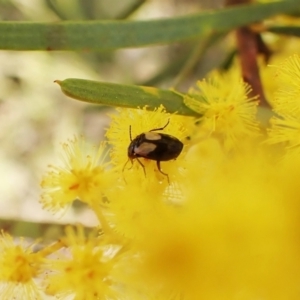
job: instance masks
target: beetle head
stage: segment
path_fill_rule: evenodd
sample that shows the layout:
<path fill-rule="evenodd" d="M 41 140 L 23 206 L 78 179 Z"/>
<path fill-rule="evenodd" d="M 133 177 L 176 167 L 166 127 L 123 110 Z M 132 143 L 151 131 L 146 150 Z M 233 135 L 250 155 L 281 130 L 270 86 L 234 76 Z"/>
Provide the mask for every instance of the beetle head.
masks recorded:
<path fill-rule="evenodd" d="M 128 149 L 128 158 L 132 161 L 135 157 L 136 159 L 136 155 L 134 149 L 135 149 L 135 145 L 134 141 L 132 141 L 129 146 Z"/>

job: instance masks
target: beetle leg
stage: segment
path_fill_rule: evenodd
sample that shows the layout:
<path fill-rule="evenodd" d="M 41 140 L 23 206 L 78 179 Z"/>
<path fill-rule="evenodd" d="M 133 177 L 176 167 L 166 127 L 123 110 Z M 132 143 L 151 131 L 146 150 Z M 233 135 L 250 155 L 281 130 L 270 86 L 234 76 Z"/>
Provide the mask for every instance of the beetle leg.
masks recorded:
<path fill-rule="evenodd" d="M 169 184 L 170 184 L 169 177 L 169 175 L 168 174 L 163 172 L 161 169 L 160 165 L 160 161 L 157 161 L 157 167 L 160 173 L 162 173 L 165 177 L 166 175 Z"/>
<path fill-rule="evenodd" d="M 125 168 L 127 165 L 129 161 L 131 161 L 131 165 L 132 164 L 130 168 L 128 169 L 131 169 L 133 165 L 133 163 L 131 159 L 129 158 L 126 163 L 125 163 L 123 168 L 122 171 L 123 173 L 125 169 Z"/>
<path fill-rule="evenodd" d="M 142 167 L 144 172 L 145 178 L 146 176 L 146 174 L 145 167 L 141 161 L 136 157 L 136 158 L 138 162 Z"/>
<path fill-rule="evenodd" d="M 123 169 L 122 170 L 122 175 L 125 183 L 127 184 L 126 180 L 124 176 L 124 171 L 126 166 L 130 160 L 129 158 L 124 165 Z"/>

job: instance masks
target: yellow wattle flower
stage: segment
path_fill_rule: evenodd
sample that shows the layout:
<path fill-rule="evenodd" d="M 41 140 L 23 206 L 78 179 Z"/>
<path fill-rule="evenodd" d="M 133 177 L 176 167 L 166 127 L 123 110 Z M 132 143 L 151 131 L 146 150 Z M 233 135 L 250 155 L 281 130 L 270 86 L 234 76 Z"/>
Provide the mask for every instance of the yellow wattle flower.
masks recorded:
<path fill-rule="evenodd" d="M 111 154 L 111 160 L 119 171 L 120 177 L 118 181 L 107 195 L 110 200 L 108 206 L 110 212 L 108 218 L 115 230 L 127 237 L 134 237 L 138 235 L 140 231 L 139 224 L 144 215 L 156 215 L 163 207 L 167 203 L 172 203 L 181 202 L 182 198 L 180 194 L 180 182 L 184 176 L 186 163 L 185 156 L 188 148 L 186 140 L 186 123 L 189 127 L 192 120 L 184 117 L 166 113 L 162 106 L 153 111 L 147 111 L 146 107 L 142 109 L 118 109 L 118 114 L 112 116 L 112 123 L 106 134 L 109 143 L 112 147 Z M 177 138 L 185 144 L 182 152 L 175 160 L 165 161 L 161 162 L 161 168 L 168 176 L 171 182 L 168 182 L 167 178 L 159 172 L 155 161 L 144 158 L 139 158 L 140 162 L 145 166 L 145 173 L 139 162 L 133 159 L 132 166 L 130 161 L 126 164 L 128 160 L 127 151 L 128 147 L 131 141 L 129 129 L 131 126 L 131 136 L 133 140 L 139 134 L 150 131 L 151 129 L 163 127 L 169 120 L 169 124 L 165 129 L 157 132 L 171 135 Z"/>
<path fill-rule="evenodd" d="M 275 95 L 274 106 L 274 111 L 283 117 L 287 115 L 293 117 L 300 117 L 300 105 L 299 101 L 300 91 L 300 59 L 299 55 L 295 55 L 291 56 L 278 66 L 277 65 L 276 77 L 279 87 Z"/>
<path fill-rule="evenodd" d="M 65 252 L 58 253 L 57 256 L 47 260 L 47 264 L 50 270 L 45 277 L 44 282 L 47 294 L 54 295 L 59 299 L 64 299 L 71 296 L 75 299 L 83 299 L 87 300 L 102 299 L 116 299 L 117 289 L 110 273 L 115 263 L 115 259 L 109 256 L 109 251 L 113 249 L 108 245 L 106 240 L 98 236 L 95 230 L 86 235 L 82 227 L 78 226 L 76 230 L 71 227 L 66 227 L 66 236 L 61 239 L 67 249 Z"/>
<path fill-rule="evenodd" d="M 186 105 L 203 115 L 199 124 L 190 125 L 190 118 L 167 114 L 162 107 L 152 112 L 146 110 L 118 109 L 119 115 L 112 115 L 112 123 L 107 132 L 108 142 L 111 147 L 111 163 L 115 168 L 118 177 L 111 179 L 105 163 L 100 163 L 99 179 L 95 172 L 98 165 L 90 158 L 102 156 L 85 156 L 75 140 L 67 150 L 67 167 L 57 169 L 45 186 L 55 200 L 47 202 L 50 208 L 60 207 L 55 201 L 65 206 L 74 195 L 72 187 L 76 187 L 77 197 L 91 205 L 102 224 L 107 224 L 100 237 L 95 231 L 86 236 L 80 226 L 76 232 L 69 227 L 62 241 L 67 248 L 47 260 L 49 271 L 46 275 L 45 284 L 47 293 L 62 299 L 69 298 L 80 299 L 167 299 L 171 300 L 262 299 L 299 300 L 300 255 L 298 237 L 300 233 L 299 177 L 300 173 L 299 147 L 299 117 L 296 113 L 288 114 L 289 109 L 281 111 L 280 118 L 274 118 L 269 142 L 286 144 L 288 152 L 295 154 L 287 164 L 277 164 L 278 148 L 255 139 L 259 132 L 256 116 L 257 99 L 249 97 L 250 88 L 242 82 L 240 76 L 234 71 L 222 75 L 216 74 L 210 79 L 198 83 L 198 90 L 191 90 L 185 101 Z M 186 145 L 176 161 L 163 162 L 162 169 L 170 176 L 170 184 L 157 169 L 156 162 L 141 158 L 141 163 L 145 166 L 146 176 L 137 160 L 123 168 L 128 158 L 127 150 L 131 140 L 141 133 L 164 126 L 169 119 L 170 123 L 162 132 L 178 137 Z M 62 186 L 66 199 L 55 192 Z M 102 214 L 102 197 L 104 193 L 106 212 Z M 185 138 L 188 134 L 192 144 L 187 144 Z M 239 148 L 244 151 L 227 151 Z M 107 185 L 103 180 L 107 174 Z M 69 180 L 61 180 L 65 175 Z"/>
<path fill-rule="evenodd" d="M 124 254 L 123 260 L 117 263 L 114 273 L 117 279 L 134 290 L 140 291 L 142 295 L 164 295 L 167 300 L 172 295 L 183 295 L 185 300 L 204 299 L 208 300 L 241 298 L 246 299 L 296 299 L 299 295 L 297 288 L 299 275 L 299 246 L 296 241 L 299 212 L 290 213 L 290 203 L 297 200 L 297 193 L 292 197 L 288 180 L 283 182 L 281 177 L 288 177 L 288 170 L 268 162 L 268 153 L 257 151 L 255 155 L 243 155 L 239 158 L 221 162 L 214 176 L 192 178 L 194 185 L 189 187 L 188 195 L 184 190 L 185 202 L 178 206 L 170 205 L 156 206 L 156 214 L 145 212 L 135 219 L 128 218 L 127 222 L 136 227 L 128 252 Z M 188 170 L 187 181 L 196 173 Z M 189 168 L 198 169 L 197 164 Z"/>
<path fill-rule="evenodd" d="M 271 128 L 268 130 L 269 134 L 269 139 L 266 141 L 271 144 L 280 144 L 285 150 L 284 160 L 299 160 L 300 148 L 300 100 L 299 102 L 300 94 L 300 57 L 297 55 L 293 55 L 284 61 L 281 65 L 277 67 L 277 78 L 280 88 L 278 89 L 274 103 L 274 111 L 278 114 L 271 119 Z"/>
<path fill-rule="evenodd" d="M 183 102 L 191 109 L 203 116 L 201 119 L 200 130 L 206 131 L 208 135 L 212 134 L 218 137 L 226 150 L 238 147 L 241 139 L 257 136 L 259 130 L 256 115 L 258 102 L 256 97 L 248 97 L 251 90 L 250 86 L 243 82 L 236 70 L 233 70 L 225 74 L 212 73 L 210 78 L 197 82 L 197 89 L 190 89 Z"/>
<path fill-rule="evenodd" d="M 155 161 L 143 158 L 139 158 L 140 162 L 145 166 L 145 173 L 141 165 L 135 160 L 131 163 L 128 159 L 127 151 L 130 143 L 130 134 L 133 139 L 140 134 L 156 128 L 160 128 L 169 123 L 164 130 L 156 132 L 172 135 L 177 138 L 185 144 L 187 133 L 184 124 L 188 123 L 185 117 L 167 113 L 162 106 L 153 111 L 147 111 L 147 107 L 140 109 L 117 109 L 118 114 L 111 115 L 112 120 L 111 124 L 106 133 L 108 139 L 108 143 L 112 146 L 110 153 L 111 161 L 118 169 L 123 179 L 122 183 L 126 182 L 129 183 L 132 179 L 134 185 L 138 181 L 143 185 L 147 185 L 149 190 L 152 190 L 151 183 L 155 186 L 161 181 L 164 187 L 168 186 L 168 182 L 163 174 L 158 171 Z M 178 172 L 178 167 L 180 166 L 186 150 L 184 149 L 177 159 L 161 163 L 161 169 L 169 175 L 171 182 L 175 180 Z"/>
<path fill-rule="evenodd" d="M 106 160 L 107 156 L 106 143 L 101 143 L 98 148 L 89 146 L 82 138 L 75 138 L 63 144 L 64 156 L 62 166 L 56 166 L 50 165 L 48 173 L 44 177 L 41 183 L 43 191 L 41 198 L 41 202 L 44 208 L 54 212 L 66 209 L 73 201 L 77 199 L 90 205 L 90 206 L 99 205 L 101 202 L 101 197 L 111 186 L 114 181 L 113 173 L 108 168 L 109 164 Z"/>
<path fill-rule="evenodd" d="M 34 244 L 25 246 L 25 239 L 19 239 L 19 241 L 14 241 L 10 235 L 2 231 L 0 235 L 0 299 L 2 300 L 15 299 L 26 300 L 30 299 L 43 300 L 43 294 L 37 282 L 38 280 L 42 278 L 42 275 L 45 270 L 45 257 L 57 250 L 61 247 L 60 241 L 47 247 L 40 251 L 33 251 Z"/>

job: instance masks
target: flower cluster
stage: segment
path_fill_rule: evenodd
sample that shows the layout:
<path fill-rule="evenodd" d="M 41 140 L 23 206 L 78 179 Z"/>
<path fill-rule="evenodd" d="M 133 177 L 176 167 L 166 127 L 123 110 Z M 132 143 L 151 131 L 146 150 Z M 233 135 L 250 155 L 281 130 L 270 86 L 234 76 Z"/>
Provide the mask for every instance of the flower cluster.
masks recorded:
<path fill-rule="evenodd" d="M 118 109 L 116 114 L 111 115 L 112 122 L 106 133 L 107 143 L 101 143 L 99 147 L 92 147 L 82 138 L 75 138 L 63 144 L 64 155 L 61 166 L 50 166 L 42 181 L 43 191 L 41 201 L 44 208 L 56 213 L 65 211 L 76 199 L 89 205 L 99 219 L 99 227 L 87 233 L 82 226 L 68 227 L 61 241 L 35 252 L 33 246 L 26 247 L 23 241 L 15 241 L 4 232 L 0 237 L 0 299 L 42 299 L 44 294 L 61 299 L 89 300 L 96 299 L 167 299 L 171 300 L 218 299 L 299 299 L 300 253 L 299 237 L 300 231 L 300 208 L 298 179 L 300 175 L 300 106 L 297 99 L 300 89 L 300 57 L 295 55 L 276 68 L 279 89 L 275 93 L 273 115 L 268 129 L 260 125 L 258 99 L 249 96 L 250 87 L 244 83 L 236 69 L 223 74 L 213 72 L 210 77 L 197 83 L 197 88 L 189 91 L 184 100 L 185 105 L 199 114 L 199 119 L 170 114 L 162 107 L 150 112 L 146 108 L 138 109 Z M 185 145 L 176 160 L 162 161 L 159 171 L 157 161 L 143 158 L 128 160 L 128 145 L 140 134 L 158 128 L 164 129 L 147 136 L 154 141 L 163 133 L 177 138 Z M 153 149 L 146 145 L 145 150 Z"/>

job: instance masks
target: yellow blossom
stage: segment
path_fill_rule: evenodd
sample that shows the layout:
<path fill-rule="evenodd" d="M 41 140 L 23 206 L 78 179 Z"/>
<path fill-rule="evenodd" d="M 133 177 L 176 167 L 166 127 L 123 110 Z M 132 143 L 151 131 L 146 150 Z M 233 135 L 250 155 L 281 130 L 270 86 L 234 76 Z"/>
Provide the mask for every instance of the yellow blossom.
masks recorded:
<path fill-rule="evenodd" d="M 184 142 L 187 134 L 184 122 L 188 123 L 185 117 L 179 116 L 166 113 L 164 108 L 162 106 L 153 111 L 147 111 L 145 106 L 143 109 L 118 109 L 119 114 L 111 115 L 112 122 L 106 134 L 110 145 L 112 145 L 111 156 L 112 163 L 114 163 L 121 173 L 124 167 L 123 177 L 123 181 L 130 183 L 131 180 L 136 181 L 138 177 L 141 185 L 143 180 L 151 191 L 153 187 L 152 183 L 157 186 L 157 183 L 161 181 L 164 187 L 168 186 L 168 182 L 163 174 L 159 172 L 155 161 L 143 158 L 139 158 L 140 162 L 144 165 L 146 176 L 145 175 L 142 167 L 137 161 L 133 161 L 131 167 L 131 163 L 128 159 L 128 147 L 131 141 L 131 136 L 133 140 L 138 135 L 156 128 L 161 128 L 169 122 L 168 126 L 161 131 L 162 133 L 169 134 Z M 171 182 L 175 180 L 178 175 L 180 165 L 182 165 L 182 159 L 184 156 L 185 148 L 176 160 L 169 161 L 161 163 L 161 168 L 164 173 L 168 174 Z"/>
<path fill-rule="evenodd" d="M 110 213 L 108 216 L 109 220 L 117 232 L 118 232 L 127 237 L 136 238 L 141 234 L 143 226 L 149 226 L 149 224 L 143 222 L 145 216 L 155 219 L 169 206 L 177 205 L 181 205 L 184 200 L 180 187 L 174 183 L 162 190 L 160 185 L 158 183 L 156 187 L 153 182 L 152 191 L 148 191 L 140 187 L 141 183 L 136 181 L 131 181 L 130 184 L 119 189 L 115 189 L 109 196 L 110 202 L 108 206 Z M 141 176 L 141 180 L 145 181 L 145 179 Z"/>
<path fill-rule="evenodd" d="M 290 159 L 292 160 L 297 159 L 299 160 L 300 148 L 300 106 L 299 102 L 300 90 L 300 58 L 297 54 L 289 58 L 277 68 L 277 77 L 280 88 L 278 89 L 274 103 L 274 110 L 278 115 L 273 117 L 271 120 L 271 127 L 269 130 L 269 137 L 268 142 L 272 144 L 281 144 L 286 150 L 285 160 Z"/>
<path fill-rule="evenodd" d="M 45 279 L 46 292 L 51 295 L 55 295 L 60 300 L 72 295 L 76 300 L 115 299 L 117 293 L 114 286 L 114 282 L 110 275 L 111 270 L 114 265 L 114 254 L 113 249 L 106 245 L 101 238 L 97 236 L 96 232 L 92 232 L 86 237 L 82 227 L 78 226 L 77 231 L 70 227 L 66 228 L 66 235 L 62 240 L 67 249 L 57 257 L 54 257 L 48 260 L 48 265 L 51 270 L 47 275 Z"/>
<path fill-rule="evenodd" d="M 33 252 L 34 244 L 29 246 L 24 246 L 25 242 L 23 238 L 18 241 L 14 241 L 12 237 L 2 231 L 0 237 L 0 300 L 6 300 L 10 299 L 27 300 L 32 299 L 34 300 L 43 299 L 41 295 L 41 290 L 37 285 L 36 280 L 41 277 L 42 272 L 44 271 L 44 257 L 57 250 L 60 246 L 59 242 L 38 252 Z"/>
<path fill-rule="evenodd" d="M 230 72 L 225 74 L 213 73 L 209 79 L 196 82 L 198 89 L 190 89 L 187 96 L 185 97 L 184 102 L 191 109 L 203 116 L 201 119 L 201 124 L 202 130 L 219 137 L 226 150 L 229 150 L 239 145 L 241 140 L 250 137 L 257 135 L 258 131 L 258 124 L 255 118 L 258 102 L 256 97 L 248 97 L 251 90 L 250 86 L 243 82 L 239 74 L 234 69 Z"/>
<path fill-rule="evenodd" d="M 272 126 L 269 131 L 270 137 L 268 141 L 271 143 L 282 143 L 285 147 L 289 154 L 293 154 L 296 156 L 300 154 L 300 114 L 298 118 L 291 116 L 285 116 L 284 118 L 276 117 L 272 118 L 271 121 Z"/>
<path fill-rule="evenodd" d="M 105 143 L 101 143 L 98 149 L 94 147 L 89 147 L 83 138 L 75 138 L 63 144 L 64 156 L 62 166 L 49 166 L 49 171 L 44 177 L 41 183 L 43 191 L 41 198 L 41 202 L 45 208 L 54 212 L 64 209 L 70 205 L 74 200 L 78 199 L 83 202 L 87 203 L 92 206 L 100 204 L 103 195 L 113 182 L 112 172 L 107 169 L 108 165 L 106 158 L 107 152 Z"/>
<path fill-rule="evenodd" d="M 156 215 L 168 203 L 174 203 L 183 201 L 183 197 L 180 193 L 180 182 L 185 175 L 185 158 L 187 147 L 185 146 L 182 152 L 176 160 L 167 161 L 161 163 L 162 171 L 169 175 L 170 183 L 166 178 L 166 176 L 160 173 L 156 165 L 156 161 L 139 158 L 145 169 L 145 175 L 142 167 L 137 161 L 133 161 L 133 165 L 129 162 L 124 169 L 124 164 L 128 161 L 127 150 L 130 143 L 130 136 L 129 127 L 131 126 L 131 135 L 133 140 L 137 135 L 155 128 L 161 128 L 169 121 L 168 126 L 161 132 L 174 136 L 185 143 L 186 131 L 185 124 L 190 124 L 191 120 L 187 120 L 183 117 L 169 114 L 165 112 L 164 108 L 162 106 L 156 110 L 151 112 L 145 108 L 141 110 L 133 109 L 119 109 L 117 115 L 112 115 L 112 123 L 106 134 L 112 147 L 111 156 L 112 161 L 121 174 L 120 179 L 113 189 L 111 189 L 107 195 L 110 200 L 108 206 L 110 210 L 109 219 L 112 225 L 118 232 L 123 234 L 128 237 L 134 237 L 139 229 L 140 221 L 146 215 Z"/>
<path fill-rule="evenodd" d="M 279 86 L 275 96 L 274 105 L 274 110 L 280 115 L 284 117 L 286 116 L 299 117 L 300 115 L 300 105 L 299 101 L 300 91 L 300 59 L 299 55 L 293 55 L 287 59 L 281 64 L 277 67 L 277 71 L 276 75 Z"/>
<path fill-rule="evenodd" d="M 300 248 L 295 239 L 296 215 L 290 220 L 290 214 L 286 200 L 288 187 L 280 183 L 280 178 L 287 175 L 283 168 L 278 168 L 269 163 L 266 153 L 261 152 L 254 156 L 250 155 L 229 161 L 223 161 L 213 177 L 208 177 L 205 181 L 202 177 L 193 178 L 194 186 L 190 188 L 188 198 L 181 206 L 170 206 L 160 207 L 156 214 L 143 214 L 136 224 L 136 230 L 131 249 L 123 258 L 114 270 L 120 281 L 151 298 L 151 295 L 164 295 L 165 299 L 172 299 L 169 295 L 181 295 L 185 300 L 204 299 L 210 300 L 219 299 L 298 299 L 299 258 Z M 188 169 L 187 178 L 191 178 Z M 280 172 L 280 177 L 276 171 Z"/>
<path fill-rule="evenodd" d="M 106 163 L 100 163 L 101 171 L 98 178 L 92 171 L 103 154 L 84 156 L 76 140 L 68 147 L 67 168 L 56 168 L 55 187 L 46 181 L 51 197 L 59 199 L 48 202 L 51 209 L 61 206 L 52 201 L 67 204 L 77 197 L 88 203 L 108 228 L 100 237 L 94 230 L 90 235 L 85 235 L 81 226 L 76 230 L 69 227 L 62 241 L 66 248 L 47 260 L 48 271 L 44 279 L 47 293 L 60 299 L 91 300 L 98 299 L 197 300 L 236 299 L 249 300 L 258 299 L 299 300 L 300 255 L 299 230 L 300 211 L 299 194 L 300 160 L 289 160 L 287 164 L 277 164 L 278 148 L 255 139 L 259 132 L 257 123 L 255 119 L 257 100 L 249 97 L 250 88 L 243 83 L 239 75 L 233 71 L 223 75 L 215 74 L 206 81 L 197 82 L 199 90 L 191 90 L 185 100 L 186 105 L 203 115 L 198 124 L 188 118 L 169 114 L 161 107 L 152 112 L 142 109 L 119 109 L 117 114 L 112 116 L 112 123 L 107 132 L 108 141 L 112 148 L 110 159 L 119 177 L 114 180 L 101 181 L 107 173 Z M 131 140 L 141 133 L 164 126 L 169 120 L 169 124 L 162 132 L 176 137 L 186 145 L 176 161 L 162 162 L 162 170 L 170 176 L 170 184 L 157 169 L 156 162 L 141 158 L 141 162 L 145 167 L 146 177 L 140 164 L 136 160 L 124 166 L 128 159 L 127 150 Z M 277 93 L 276 106 L 280 117 L 274 118 L 269 142 L 286 144 L 296 159 L 300 154 L 298 150 L 300 122 L 297 110 L 292 108 L 290 100 L 284 107 L 284 93 Z M 104 193 L 106 201 L 106 211 L 103 215 L 100 204 Z M 190 136 L 192 143 L 187 144 L 185 136 Z M 282 88 L 290 90 L 287 80 Z M 75 192 L 68 190 L 74 186 L 79 190 Z M 243 151 L 228 151 L 237 147 Z M 99 157 L 95 163 L 90 157 Z M 87 174 L 83 179 L 78 174 Z M 293 62 L 289 68 L 298 64 Z"/>

